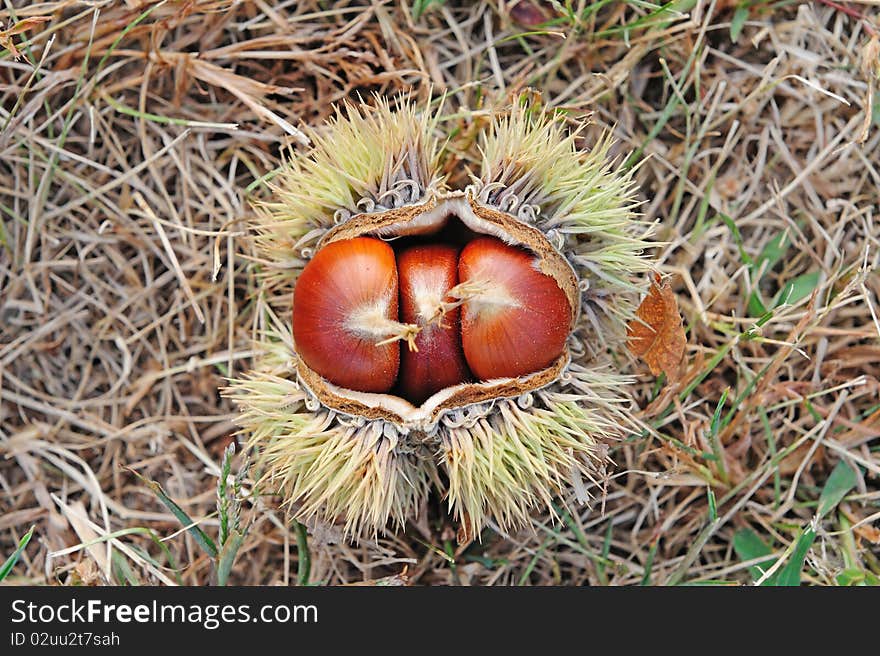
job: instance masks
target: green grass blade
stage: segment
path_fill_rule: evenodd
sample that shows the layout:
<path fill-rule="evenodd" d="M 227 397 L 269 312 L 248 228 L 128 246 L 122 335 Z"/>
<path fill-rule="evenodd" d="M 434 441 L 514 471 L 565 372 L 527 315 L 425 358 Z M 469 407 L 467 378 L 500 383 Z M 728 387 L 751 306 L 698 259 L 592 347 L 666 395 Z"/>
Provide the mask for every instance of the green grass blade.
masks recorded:
<path fill-rule="evenodd" d="M 755 274 L 764 266 L 764 272 L 773 268 L 787 253 L 791 244 L 787 237 L 787 232 L 780 232 L 766 243 L 755 264 Z"/>
<path fill-rule="evenodd" d="M 710 425 L 708 439 L 715 457 L 721 479 L 726 484 L 729 482 L 723 449 L 718 438 L 718 434 L 721 427 L 721 415 L 729 394 L 730 388 L 726 388 L 723 392 L 714 412 Z"/>
<path fill-rule="evenodd" d="M 77 549 L 84 549 L 129 535 L 142 535 L 148 538 L 162 551 L 166 558 L 169 568 L 173 571 L 178 584 L 183 585 L 179 570 L 174 560 L 173 555 L 168 547 L 158 536 L 154 531 L 145 527 L 130 527 L 132 528 L 121 529 L 95 538 L 77 545 Z M 163 566 L 158 562 L 148 553 L 131 543 L 130 548 L 138 552 L 142 557 L 153 565 L 158 568 Z M 114 550 L 113 556 L 117 556 L 117 551 Z"/>
<path fill-rule="evenodd" d="M 745 243 L 741 233 L 734 221 L 731 217 L 723 213 L 719 213 L 717 216 L 722 220 L 731 232 L 739 252 L 741 261 L 750 267 L 750 268 L 754 266 L 754 261 L 745 249 Z"/>
<path fill-rule="evenodd" d="M 540 558 L 546 550 L 546 548 L 551 544 L 552 539 L 548 537 L 544 541 L 540 547 L 536 550 L 528 565 L 522 572 L 517 584 L 519 586 L 524 586 L 528 581 L 532 573 Z"/>
<path fill-rule="evenodd" d="M 160 484 L 147 478 L 130 468 L 126 468 L 147 486 L 187 529 L 196 541 L 199 546 L 212 558 L 216 558 L 218 551 L 216 545 L 213 540 L 199 528 L 183 509 L 178 506 L 165 492 Z"/>
<path fill-rule="evenodd" d="M 3 581 L 10 573 L 30 541 L 35 530 L 35 526 L 32 526 L 26 534 L 20 540 L 15 550 L 0 567 L 0 581 Z"/>
<path fill-rule="evenodd" d="M 782 288 L 777 295 L 774 301 L 774 307 L 784 304 L 793 305 L 810 295 L 816 288 L 819 282 L 820 275 L 820 271 L 812 271 L 798 276 L 788 281 Z"/>
<path fill-rule="evenodd" d="M 309 585 L 311 563 L 306 526 L 294 520 L 294 527 L 296 535 L 297 547 L 298 573 L 298 584 L 302 586 Z"/>
<path fill-rule="evenodd" d="M 709 519 L 710 523 L 716 522 L 718 518 L 717 511 L 717 506 L 716 497 L 714 491 L 711 487 L 707 487 L 707 495 L 709 515 Z"/>
<path fill-rule="evenodd" d="M 603 542 L 601 554 L 601 558 L 596 561 L 596 570 L 597 576 L 601 585 L 606 586 L 609 584 L 608 578 L 606 572 L 606 564 L 611 562 L 608 558 L 610 551 L 611 543 L 613 535 L 613 522 L 608 522 L 608 526 L 606 530 Z"/>
<path fill-rule="evenodd" d="M 766 556 L 766 559 L 748 568 L 751 576 L 754 581 L 758 580 L 766 569 L 773 563 L 772 551 L 751 528 L 745 528 L 736 532 L 733 539 L 733 546 L 734 550 L 741 561 L 751 561 Z"/>
<path fill-rule="evenodd" d="M 849 492 L 857 484 L 858 478 L 857 474 L 849 464 L 841 460 L 829 476 L 821 493 L 818 504 L 817 513 L 819 520 L 823 518 L 837 506 Z"/>
<path fill-rule="evenodd" d="M 228 581 L 228 577 L 237 555 L 245 539 L 245 535 L 233 529 L 229 534 L 218 557 L 217 570 L 217 584 L 220 586 L 226 586 Z"/>
<path fill-rule="evenodd" d="M 870 586 L 872 587 L 880 585 L 880 578 L 868 571 L 864 571 L 856 568 L 848 568 L 839 573 L 836 577 L 837 584 L 841 586 Z"/>
<path fill-rule="evenodd" d="M 130 566 L 127 560 L 122 553 L 114 549 L 111 556 L 114 579 L 122 585 L 133 586 L 140 586 L 140 581 L 135 573 Z"/>
<path fill-rule="evenodd" d="M 130 23 L 123 28 L 115 39 L 99 62 L 95 74 L 96 78 L 101 71 L 109 58 L 126 35 L 140 23 L 148 17 L 151 13 L 165 4 L 164 0 L 154 5 L 149 7 Z"/>
<path fill-rule="evenodd" d="M 748 311 L 750 316 L 757 317 L 764 315 L 768 309 L 761 298 L 758 287 L 761 278 L 777 264 L 786 255 L 792 243 L 787 237 L 787 231 L 781 231 L 766 243 L 751 270 L 753 290 L 748 302 Z"/>
<path fill-rule="evenodd" d="M 419 20 L 426 11 L 433 5 L 442 5 L 446 0 L 415 0 L 412 4 L 412 14 L 414 20 Z"/>
<path fill-rule="evenodd" d="M 800 577 L 805 564 L 806 556 L 816 537 L 815 530 L 810 526 L 801 533 L 796 543 L 795 547 L 789 560 L 783 568 L 764 582 L 764 586 L 794 587 L 800 585 Z"/>
<path fill-rule="evenodd" d="M 749 8 L 746 6 L 739 6 L 736 10 L 730 24 L 730 37 L 732 42 L 736 43 L 738 40 L 745 23 L 749 16 Z"/>
<path fill-rule="evenodd" d="M 799 586 L 807 555 L 816 537 L 816 532 L 812 526 L 808 526 L 799 535 L 787 563 L 778 571 L 763 582 L 763 586 Z M 857 483 L 857 473 L 845 462 L 841 460 L 832 472 L 821 492 L 818 504 L 817 515 L 820 520 L 837 507 L 837 506 Z M 750 529 L 742 529 L 735 534 L 733 544 L 734 549 L 740 559 L 744 561 L 756 559 L 771 553 L 770 548 Z M 761 569 L 766 569 L 765 565 L 769 565 L 774 559 L 770 558 L 749 569 L 753 579 L 757 580 L 761 575 Z"/>

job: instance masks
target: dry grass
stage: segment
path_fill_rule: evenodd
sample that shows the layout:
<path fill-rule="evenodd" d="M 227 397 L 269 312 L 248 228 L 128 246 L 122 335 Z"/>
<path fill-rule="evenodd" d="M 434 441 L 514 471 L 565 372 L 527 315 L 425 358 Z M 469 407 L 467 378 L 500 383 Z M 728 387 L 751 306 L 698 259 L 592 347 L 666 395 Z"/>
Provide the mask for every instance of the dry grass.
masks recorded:
<path fill-rule="evenodd" d="M 210 583 L 214 564 L 136 473 L 158 481 L 208 535 L 218 534 L 217 478 L 224 448 L 235 436 L 233 407 L 217 390 L 248 366 L 255 318 L 255 265 L 245 231 L 250 195 L 264 193 L 259 180 L 277 166 L 284 147 L 302 148 L 305 138 L 297 126 L 319 124 L 342 99 L 402 93 L 424 100 L 447 93 L 443 125 L 463 152 L 488 113 L 528 85 L 577 116 L 592 111 L 595 131 L 613 126 L 620 156 L 649 157 L 637 172 L 645 216 L 659 223 L 658 270 L 672 275 L 689 336 L 686 380 L 664 388 L 642 368 L 633 393 L 653 431 L 611 446 L 616 465 L 598 502 L 560 525 L 536 516 L 533 529 L 506 537 L 490 525 L 479 542 L 458 545 L 438 500 L 408 532 L 357 546 L 334 543 L 332 531 L 315 530 L 307 537 L 311 581 L 342 584 L 399 575 L 417 584 L 615 584 L 754 581 L 775 561 L 813 585 L 875 580 L 880 573 L 880 424 L 877 261 L 880 233 L 880 51 L 877 2 L 680 2 L 659 9 L 648 2 L 544 3 L 548 25 L 535 26 L 534 6 L 512 2 L 235 2 L 231 0 L 50 2 L 5 0 L 0 11 L 3 27 L 29 17 L 52 17 L 13 38 L 22 59 L 0 50 L 0 534 L 0 561 L 32 524 L 37 531 L 7 583 Z M 305 575 L 304 534 L 286 522 L 271 497 L 243 503 L 250 529 L 230 581 L 245 584 L 294 584 Z M 770 557 L 749 537 L 763 540 Z"/>

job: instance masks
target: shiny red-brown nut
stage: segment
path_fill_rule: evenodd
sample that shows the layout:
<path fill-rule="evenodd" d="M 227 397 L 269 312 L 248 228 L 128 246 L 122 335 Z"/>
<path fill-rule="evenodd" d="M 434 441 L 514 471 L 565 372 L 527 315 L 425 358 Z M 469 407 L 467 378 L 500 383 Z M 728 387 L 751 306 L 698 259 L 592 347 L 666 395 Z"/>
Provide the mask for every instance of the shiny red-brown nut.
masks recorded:
<path fill-rule="evenodd" d="M 469 283 L 471 288 L 462 307 L 461 320 L 463 349 L 467 363 L 475 376 L 481 380 L 521 376 L 539 371 L 547 367 L 563 353 L 572 318 L 572 309 L 565 294 L 554 279 L 536 269 L 536 257 L 525 250 L 508 245 L 496 238 L 482 237 L 469 243 L 462 251 L 459 261 L 459 280 L 462 285 Z"/>
<path fill-rule="evenodd" d="M 398 314 L 398 279 L 394 252 L 388 244 L 378 239 L 360 237 L 331 243 L 319 250 L 302 271 L 295 285 L 293 308 L 293 335 L 297 351 L 307 366 L 336 385 L 364 392 L 387 393 L 394 385 L 398 374 L 400 346 L 397 340 L 378 345 L 389 336 L 389 325 L 396 322 Z"/>
<path fill-rule="evenodd" d="M 459 309 L 455 307 L 438 317 L 441 304 L 447 300 L 447 293 L 457 284 L 458 250 L 453 246 L 438 244 L 411 246 L 399 254 L 397 260 L 400 294 L 400 321 L 417 325 L 422 329 L 415 339 L 416 350 L 404 349 L 401 354 L 399 389 L 402 396 L 413 403 L 420 404 L 435 393 L 445 388 L 465 382 L 470 376 L 461 347 Z"/>

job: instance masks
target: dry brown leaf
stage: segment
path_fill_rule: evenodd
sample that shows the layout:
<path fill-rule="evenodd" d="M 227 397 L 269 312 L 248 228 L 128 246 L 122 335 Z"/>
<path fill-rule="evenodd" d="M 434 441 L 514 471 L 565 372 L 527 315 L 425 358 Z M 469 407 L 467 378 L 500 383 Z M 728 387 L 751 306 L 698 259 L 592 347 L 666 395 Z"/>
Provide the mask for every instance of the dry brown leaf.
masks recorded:
<path fill-rule="evenodd" d="M 410 578 L 407 572 L 409 566 L 405 566 L 400 573 L 378 579 L 348 583 L 344 585 L 352 587 L 370 586 L 383 587 L 398 587 L 410 585 Z"/>
<path fill-rule="evenodd" d="M 867 541 L 875 545 L 880 545 L 880 530 L 871 523 L 871 517 L 866 518 L 854 511 L 849 504 L 841 504 L 840 510 L 853 525 L 852 531 L 862 539 Z"/>
<path fill-rule="evenodd" d="M 510 17 L 518 24 L 528 28 L 533 28 L 548 21 L 549 18 L 542 7 L 538 4 L 529 0 L 521 0 L 514 5 L 509 10 Z"/>
<path fill-rule="evenodd" d="M 52 19 L 48 16 L 34 16 L 22 20 L 5 29 L 0 29 L 0 46 L 8 50 L 14 59 L 18 60 L 21 56 L 20 52 L 15 45 L 12 37 L 27 31 Z"/>
<path fill-rule="evenodd" d="M 880 529 L 868 524 L 858 526 L 853 529 L 857 535 L 871 543 L 876 545 L 880 544 Z"/>
<path fill-rule="evenodd" d="M 872 118 L 876 80 L 880 79 L 880 37 L 875 34 L 864 48 L 862 53 L 861 70 L 867 80 L 867 86 L 863 124 L 857 142 L 861 144 L 866 142 L 869 135 Z"/>
<path fill-rule="evenodd" d="M 680 377 L 686 342 L 686 338 L 676 299 L 667 280 L 661 282 L 660 276 L 655 274 L 649 291 L 637 310 L 635 318 L 627 326 L 628 347 L 631 352 L 645 361 L 654 375 L 665 373 L 669 382 L 676 382 Z"/>

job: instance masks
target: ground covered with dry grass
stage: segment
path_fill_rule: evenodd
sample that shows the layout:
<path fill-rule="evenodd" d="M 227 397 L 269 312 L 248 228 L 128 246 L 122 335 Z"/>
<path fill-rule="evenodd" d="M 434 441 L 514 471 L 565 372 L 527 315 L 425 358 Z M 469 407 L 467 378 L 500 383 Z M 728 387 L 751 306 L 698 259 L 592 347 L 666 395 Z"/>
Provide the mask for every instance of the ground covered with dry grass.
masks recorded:
<path fill-rule="evenodd" d="M 880 190 L 880 16 L 876 2 L 640 2 L 236 2 L 231 0 L 4 1 L 0 13 L 0 561 L 12 552 L 31 527 L 35 528 L 6 584 L 215 583 L 221 556 L 210 549 L 247 529 L 227 581 L 239 584 L 353 583 L 476 584 L 877 584 L 880 576 L 880 326 L 877 315 Z M 671 385 L 622 357 L 646 431 L 610 446 L 615 464 L 590 505 L 558 522 L 537 515 L 531 528 L 507 536 L 490 524 L 477 541 L 460 544 L 439 499 L 405 532 L 354 545 L 336 542 L 332 531 L 289 523 L 271 496 L 251 500 L 248 469 L 217 494 L 224 451 L 236 439 L 235 408 L 220 392 L 227 378 L 246 371 L 254 354 L 256 266 L 246 231 L 252 199 L 261 197 L 286 148 L 306 148 L 305 126 L 319 127 L 340 100 L 402 94 L 426 103 L 446 95 L 440 121 L 462 154 L 482 124 L 527 88 L 575 118 L 593 114 L 584 145 L 606 128 L 614 130 L 618 162 L 636 166 L 642 214 L 657 225 L 657 271 L 669 274 L 687 330 L 687 373 Z M 179 506 L 176 515 L 149 481 L 156 481 Z M 234 455 L 227 474 L 242 470 L 241 454 Z"/>

